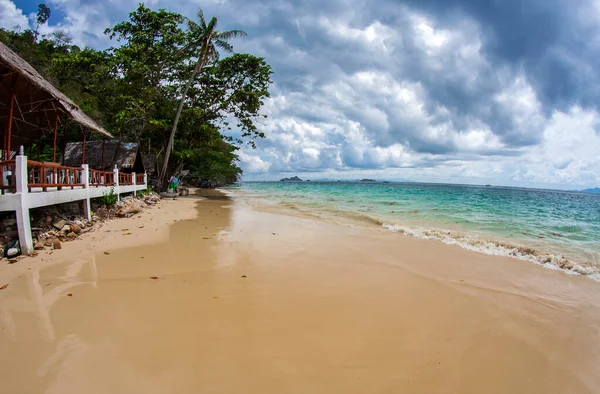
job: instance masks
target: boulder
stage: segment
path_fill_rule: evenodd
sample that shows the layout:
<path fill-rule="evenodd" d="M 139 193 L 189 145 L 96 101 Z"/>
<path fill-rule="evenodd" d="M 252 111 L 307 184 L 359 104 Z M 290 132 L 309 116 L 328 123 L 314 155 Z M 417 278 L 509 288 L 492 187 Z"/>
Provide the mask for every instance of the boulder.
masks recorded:
<path fill-rule="evenodd" d="M 55 238 L 52 242 L 53 249 L 62 249 L 61 241 Z"/>
<path fill-rule="evenodd" d="M 16 219 L 11 217 L 9 217 L 4 219 L 3 218 L 3 222 L 4 226 L 9 227 L 14 227 L 16 224 Z"/>
<path fill-rule="evenodd" d="M 67 224 L 65 224 L 61 229 L 60 231 L 64 233 L 67 233 L 71 231 L 71 226 Z"/>
<path fill-rule="evenodd" d="M 43 243 L 39 241 L 34 244 L 34 249 L 37 250 L 43 250 L 44 248 L 44 243 Z"/>
<path fill-rule="evenodd" d="M 18 256 L 21 252 L 20 248 L 20 244 L 18 240 L 10 240 L 4 248 L 5 254 L 4 252 L 4 257 L 6 257 L 10 258 Z"/>
<path fill-rule="evenodd" d="M 71 224 L 70 227 L 70 231 L 73 233 L 77 234 L 81 233 L 81 229 L 82 230 L 80 226 L 76 224 Z"/>
<path fill-rule="evenodd" d="M 53 224 L 53 228 L 54 227 L 58 230 L 60 230 L 64 228 L 67 224 L 67 223 L 65 220 L 61 219 L 57 221 L 56 220 Z"/>
<path fill-rule="evenodd" d="M 75 239 L 77 236 L 75 232 L 70 232 L 67 234 L 67 238 L 70 239 Z"/>

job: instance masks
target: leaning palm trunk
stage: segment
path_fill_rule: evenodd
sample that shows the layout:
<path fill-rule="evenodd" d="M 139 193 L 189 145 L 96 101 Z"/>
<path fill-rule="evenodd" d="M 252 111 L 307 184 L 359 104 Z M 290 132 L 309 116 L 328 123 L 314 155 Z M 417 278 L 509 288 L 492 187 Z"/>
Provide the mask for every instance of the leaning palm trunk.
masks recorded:
<path fill-rule="evenodd" d="M 234 30 L 223 32 L 215 31 L 217 20 L 214 16 L 207 26 L 202 10 L 198 10 L 199 25 L 190 20 L 188 21 L 190 28 L 202 32 L 201 39 L 192 44 L 202 48 L 197 64 L 194 68 L 193 72 L 184 89 L 182 96 L 176 115 L 168 143 L 162 170 L 157 183 L 157 189 L 161 192 L 165 184 L 169 163 L 170 154 L 173 149 L 175 135 L 179 121 L 189 89 L 198 73 L 202 70 L 207 63 L 214 60 L 218 60 L 219 55 L 214 45 L 229 53 L 233 52 L 233 47 L 226 41 L 234 37 L 247 35 L 242 30 Z M 182 49 L 182 51 L 188 48 L 188 47 Z"/>
<path fill-rule="evenodd" d="M 175 134 L 177 129 L 177 127 L 183 108 L 185 100 L 186 100 L 188 91 L 197 73 L 197 67 L 195 67 L 193 72 L 184 89 L 171 132 L 166 151 L 162 170 L 161 170 L 157 184 L 157 190 L 162 191 L 166 178 L 170 156 L 170 154 L 173 148 Z"/>

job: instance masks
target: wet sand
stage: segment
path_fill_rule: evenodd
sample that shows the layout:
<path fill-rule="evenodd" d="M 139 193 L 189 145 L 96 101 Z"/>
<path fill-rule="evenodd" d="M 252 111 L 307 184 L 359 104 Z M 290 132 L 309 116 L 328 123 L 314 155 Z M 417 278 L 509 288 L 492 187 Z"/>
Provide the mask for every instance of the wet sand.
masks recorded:
<path fill-rule="evenodd" d="M 423 240 L 382 231 L 378 227 L 345 226 L 296 215 L 275 207 L 256 207 L 217 196 L 199 202 L 189 199 L 161 202 L 161 209 L 148 211 L 136 219 L 108 223 L 106 232 L 93 233 L 44 259 L 28 259 L 0 270 L 0 284 L 11 284 L 0 293 L 0 391 L 10 393 L 375 393 L 594 393 L 600 392 L 600 284 L 589 279 L 568 275 L 514 259 L 484 255 L 429 240 Z M 131 237 L 119 233 L 125 226 L 133 229 Z"/>

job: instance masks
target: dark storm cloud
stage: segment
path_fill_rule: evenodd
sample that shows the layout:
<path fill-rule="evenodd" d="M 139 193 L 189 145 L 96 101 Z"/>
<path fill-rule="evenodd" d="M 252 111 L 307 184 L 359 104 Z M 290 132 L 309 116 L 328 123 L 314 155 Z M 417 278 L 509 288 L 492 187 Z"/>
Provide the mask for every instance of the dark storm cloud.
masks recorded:
<path fill-rule="evenodd" d="M 589 87 L 598 83 L 598 72 L 585 72 L 588 67 L 595 69 L 600 66 L 596 50 L 593 45 L 598 35 L 597 14 L 592 22 L 586 21 L 586 16 L 595 11 L 590 1 L 540 0 L 505 0 L 501 1 L 489 0 L 407 0 L 406 4 L 425 11 L 440 21 L 450 24 L 458 17 L 464 15 L 477 20 L 485 35 L 485 51 L 494 61 L 516 67 L 523 65 L 534 83 L 547 108 L 551 108 L 555 105 L 566 105 L 577 102 L 587 106 L 597 106 L 600 97 L 598 89 Z"/>

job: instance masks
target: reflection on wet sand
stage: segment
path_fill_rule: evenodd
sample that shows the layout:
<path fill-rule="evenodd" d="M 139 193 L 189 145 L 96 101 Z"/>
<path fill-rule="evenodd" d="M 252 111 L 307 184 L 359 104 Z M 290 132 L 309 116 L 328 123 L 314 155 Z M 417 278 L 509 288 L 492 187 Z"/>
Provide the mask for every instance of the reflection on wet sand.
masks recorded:
<path fill-rule="evenodd" d="M 594 372 L 599 360 L 600 292 L 596 283 L 509 259 L 480 255 L 446 245 L 367 229 L 346 227 L 273 211 L 263 212 L 219 196 L 197 204 L 197 219 L 172 224 L 168 241 L 123 249 L 34 271 L 11 283 L 10 293 L 0 293 L 0 350 L 11 357 L 0 357 L 0 371 L 3 391 L 28 393 L 201 392 L 297 393 L 410 392 L 445 393 L 595 393 L 600 386 L 600 378 Z"/>
<path fill-rule="evenodd" d="M 59 268 L 65 272 L 53 279 L 41 280 L 40 273 L 42 267 L 36 265 L 25 275 L 21 279 L 28 291 L 29 297 L 25 298 L 14 293 L 10 296 L 0 298 L 0 322 L 12 337 L 16 339 L 17 334 L 14 315 L 23 313 L 32 315 L 32 318 L 26 320 L 30 323 L 34 322 L 38 323 L 40 334 L 49 341 L 53 341 L 56 337 L 50 316 L 51 309 L 57 301 L 68 294 L 69 290 L 84 283 L 82 272 L 85 268 L 89 270 L 88 284 L 97 287 L 97 272 L 95 255 L 88 259 L 81 259 Z M 16 282 L 15 287 L 20 285 Z"/>

